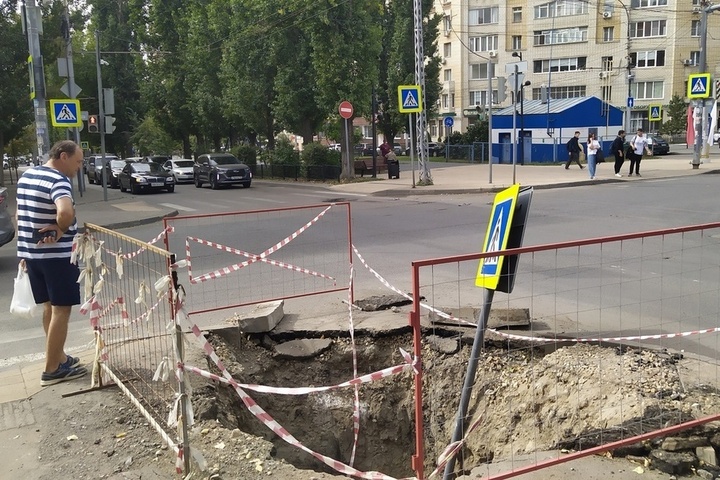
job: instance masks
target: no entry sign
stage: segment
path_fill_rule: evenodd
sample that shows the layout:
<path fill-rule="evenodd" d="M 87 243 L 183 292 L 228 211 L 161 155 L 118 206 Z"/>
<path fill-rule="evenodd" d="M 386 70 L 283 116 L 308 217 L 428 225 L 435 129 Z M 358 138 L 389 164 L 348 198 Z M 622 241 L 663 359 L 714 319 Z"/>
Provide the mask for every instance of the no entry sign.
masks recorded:
<path fill-rule="evenodd" d="M 352 104 L 348 101 L 343 101 L 339 106 L 339 112 L 342 118 L 346 119 L 350 119 L 352 117 L 354 110 Z"/>

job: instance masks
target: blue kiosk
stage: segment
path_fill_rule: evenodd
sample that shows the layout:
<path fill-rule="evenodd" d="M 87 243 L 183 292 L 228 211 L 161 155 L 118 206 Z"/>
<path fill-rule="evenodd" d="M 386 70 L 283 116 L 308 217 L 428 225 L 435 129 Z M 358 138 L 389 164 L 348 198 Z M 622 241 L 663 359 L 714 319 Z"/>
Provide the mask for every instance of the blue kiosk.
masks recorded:
<path fill-rule="evenodd" d="M 581 131 L 580 142 L 585 145 L 589 133 L 595 133 L 605 152 L 623 126 L 623 111 L 616 107 L 594 96 L 564 99 L 550 99 L 546 102 L 539 100 L 525 100 L 522 108 L 524 115 L 520 115 L 520 104 L 504 108 L 493 113 L 492 122 L 492 157 L 494 163 L 512 163 L 512 146 L 513 108 L 516 108 L 516 125 L 518 144 L 518 164 L 563 162 L 567 160 L 566 142 L 573 136 L 575 131 Z M 521 130 L 524 136 L 521 140 Z"/>

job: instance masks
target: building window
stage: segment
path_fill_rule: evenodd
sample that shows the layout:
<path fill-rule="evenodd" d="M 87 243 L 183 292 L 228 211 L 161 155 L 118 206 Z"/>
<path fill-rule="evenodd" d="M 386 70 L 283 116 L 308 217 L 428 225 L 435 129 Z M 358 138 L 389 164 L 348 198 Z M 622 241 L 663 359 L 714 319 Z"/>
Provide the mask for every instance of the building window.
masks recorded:
<path fill-rule="evenodd" d="M 604 0 L 603 5 L 603 11 L 605 12 L 609 12 L 614 13 L 615 9 L 615 1 L 617 0 Z"/>
<path fill-rule="evenodd" d="M 469 43 L 471 51 L 480 52 L 494 50 L 498 49 L 498 35 L 490 35 L 492 36 L 470 37 L 469 39 Z"/>
<path fill-rule="evenodd" d="M 552 99 L 556 99 L 577 98 L 586 96 L 586 87 L 577 85 L 576 86 L 554 87 L 550 87 L 549 97 Z M 532 93 L 534 100 L 542 100 L 541 94 L 542 88 L 533 88 Z"/>
<path fill-rule="evenodd" d="M 699 37 L 700 35 L 700 25 L 701 21 L 699 20 L 692 20 L 691 27 L 691 37 Z"/>
<path fill-rule="evenodd" d="M 667 0 L 631 0 L 631 8 L 643 8 L 650 7 L 667 6 Z"/>
<path fill-rule="evenodd" d="M 588 14 L 588 2 L 576 0 L 559 0 L 552 2 L 534 6 L 534 15 L 535 19 L 569 16 L 584 14 Z"/>
<path fill-rule="evenodd" d="M 536 46 L 540 45 L 561 44 L 565 43 L 586 42 L 587 40 L 587 27 L 577 27 L 573 28 L 550 30 L 534 31 L 534 45 Z"/>
<path fill-rule="evenodd" d="M 613 57 L 611 56 L 606 56 L 601 58 L 601 65 L 602 71 L 612 71 L 613 69 Z"/>
<path fill-rule="evenodd" d="M 443 72 L 443 80 L 447 82 L 452 80 L 452 70 L 450 69 L 445 69 Z"/>
<path fill-rule="evenodd" d="M 638 82 L 632 84 L 633 96 L 637 99 L 643 100 L 648 99 L 664 99 L 664 81 L 650 81 L 648 82 Z"/>
<path fill-rule="evenodd" d="M 522 21 L 522 7 L 513 7 L 512 12 L 512 22 L 515 23 L 521 23 Z"/>
<path fill-rule="evenodd" d="M 452 93 L 450 95 L 450 108 L 454 108 L 455 106 L 455 95 L 456 94 Z"/>
<path fill-rule="evenodd" d="M 452 30 L 451 16 L 447 15 L 443 16 L 443 31 L 446 36 L 448 36 Z"/>
<path fill-rule="evenodd" d="M 476 25 L 495 24 L 499 22 L 499 7 L 487 7 L 489 8 L 473 9 L 469 10 L 469 19 L 468 24 L 472 26 Z"/>
<path fill-rule="evenodd" d="M 533 62 L 533 73 L 564 72 L 582 70 L 586 68 L 586 57 L 577 57 L 571 58 L 545 60 L 537 60 Z"/>
<path fill-rule="evenodd" d="M 512 36 L 512 49 L 515 50 L 520 50 L 523 48 L 522 45 L 522 36 Z"/>
<path fill-rule="evenodd" d="M 447 58 L 451 57 L 452 51 L 452 44 L 449 42 L 443 44 L 443 55 L 446 59 Z"/>
<path fill-rule="evenodd" d="M 470 102 L 469 105 L 474 106 L 487 106 L 488 102 L 487 101 L 487 90 L 480 90 L 476 91 L 469 91 L 470 96 L 469 98 Z M 497 103 L 497 90 L 493 90 L 493 103 Z"/>
<path fill-rule="evenodd" d="M 691 51 L 689 60 L 690 60 L 693 66 L 695 66 L 699 65 L 700 61 L 700 51 Z"/>
<path fill-rule="evenodd" d="M 486 63 L 481 63 L 479 64 L 470 64 L 470 80 L 483 80 L 488 78 L 488 67 Z"/>
<path fill-rule="evenodd" d="M 442 94 L 442 107 L 445 109 L 449 108 L 449 95 L 447 94 Z"/>
<path fill-rule="evenodd" d="M 650 51 L 634 52 L 630 54 L 631 62 L 636 68 L 644 68 L 660 66 L 665 66 L 665 50 L 660 50 L 658 51 Z"/>
<path fill-rule="evenodd" d="M 614 29 L 613 25 L 608 27 L 603 27 L 603 42 L 613 42 L 614 40 Z"/>
<path fill-rule="evenodd" d="M 606 102 L 611 102 L 612 94 L 612 86 L 602 86 L 601 89 L 602 100 Z"/>
<path fill-rule="evenodd" d="M 632 23 L 630 25 L 630 37 L 635 38 L 651 37 L 666 36 L 666 20 L 656 20 L 654 21 L 648 21 Z"/>

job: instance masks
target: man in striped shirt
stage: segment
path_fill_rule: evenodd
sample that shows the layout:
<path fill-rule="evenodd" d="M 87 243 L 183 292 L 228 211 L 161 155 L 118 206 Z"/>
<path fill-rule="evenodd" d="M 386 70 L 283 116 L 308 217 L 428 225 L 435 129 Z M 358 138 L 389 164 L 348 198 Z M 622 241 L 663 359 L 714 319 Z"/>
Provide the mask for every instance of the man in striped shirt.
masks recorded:
<path fill-rule="evenodd" d="M 77 225 L 70 177 L 74 176 L 82 166 L 83 150 L 73 141 L 60 141 L 53 146 L 49 154 L 49 159 L 45 164 L 27 170 L 18 181 L 17 190 L 18 256 L 25 265 L 36 303 L 43 305 L 43 325 L 46 335 L 46 360 L 45 369 L 41 376 L 41 386 L 47 386 L 86 375 L 87 370 L 79 365 L 80 359 L 66 354 L 64 349 L 72 306 L 80 304 L 80 293 L 77 281 L 79 274 L 78 266 L 70 262 L 73 238 L 77 231 Z"/>

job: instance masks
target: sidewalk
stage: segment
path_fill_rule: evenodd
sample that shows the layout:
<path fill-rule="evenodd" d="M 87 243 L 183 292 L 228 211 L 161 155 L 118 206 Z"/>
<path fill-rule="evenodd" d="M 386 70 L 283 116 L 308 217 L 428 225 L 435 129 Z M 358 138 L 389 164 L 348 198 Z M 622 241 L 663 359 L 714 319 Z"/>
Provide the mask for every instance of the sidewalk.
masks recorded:
<path fill-rule="evenodd" d="M 581 170 L 576 165 L 567 170 L 561 165 L 499 165 L 430 163 L 433 185 L 413 187 L 413 173 L 409 164 L 402 164 L 401 178 L 391 180 L 379 175 L 377 180 L 348 184 L 326 185 L 333 191 L 368 195 L 393 197 L 434 194 L 451 194 L 495 192 L 512 185 L 514 179 L 520 184 L 542 189 L 625 182 L 635 182 L 720 172 L 720 157 L 700 165 L 700 169 L 692 169 L 692 150 L 684 151 L 661 157 L 646 157 L 641 164 L 642 177 L 627 177 L 628 163 L 623 166 L 623 178 L 615 178 L 611 162 L 598 165 L 597 180 L 590 180 L 587 169 Z M 41 361 L 26 365 L 16 365 L 0 370 L 0 458 L 5 462 L 0 478 L 37 478 L 52 471 L 51 465 L 44 465 L 38 454 L 41 442 L 47 439 L 48 431 L 60 428 L 51 413 L 55 409 L 62 409 L 65 402 L 83 401 L 81 397 L 62 398 L 61 395 L 87 388 L 90 378 L 43 388 L 38 385 L 43 365 Z M 101 188 L 91 185 L 83 195 L 76 194 L 79 225 L 90 223 L 116 229 L 156 222 L 164 217 L 178 215 L 177 210 L 152 204 L 154 197 L 138 197 L 112 189 L 107 189 L 107 202 Z M 15 185 L 10 185 L 6 176 L 11 211 L 15 210 Z M 92 361 L 93 352 L 89 351 L 80 355 L 86 365 Z M 419 172 L 415 170 L 415 181 L 419 181 Z M 314 189 L 319 184 L 308 184 Z M 92 395 L 108 395 L 101 392 Z M 259 184 L 265 180 L 255 179 Z"/>

